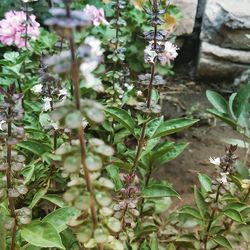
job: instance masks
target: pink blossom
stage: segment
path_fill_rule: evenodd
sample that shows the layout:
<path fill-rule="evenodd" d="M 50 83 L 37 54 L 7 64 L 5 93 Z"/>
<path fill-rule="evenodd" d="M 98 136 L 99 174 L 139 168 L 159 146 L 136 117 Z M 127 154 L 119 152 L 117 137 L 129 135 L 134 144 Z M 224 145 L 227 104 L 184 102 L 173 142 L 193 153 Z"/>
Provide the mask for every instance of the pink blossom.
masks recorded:
<path fill-rule="evenodd" d="M 87 15 L 91 19 L 94 26 L 99 26 L 97 25 L 103 24 L 107 25 L 108 23 L 106 19 L 105 20 L 104 10 L 101 8 L 99 9 L 92 5 L 89 5 L 87 4 L 83 11 L 85 15 Z"/>
<path fill-rule="evenodd" d="M 158 54 L 158 58 L 162 66 L 163 65 L 170 64 L 170 62 L 174 60 L 177 56 L 178 55 L 177 50 L 178 50 L 177 46 L 176 46 L 170 42 L 165 42 L 164 47 L 164 51 Z"/>
<path fill-rule="evenodd" d="M 22 11 L 10 11 L 6 13 L 5 14 L 5 18 L 0 21 L 0 42 L 6 45 L 15 45 L 19 48 L 25 47 L 26 25 L 26 19 L 27 21 L 26 13 Z M 29 39 L 35 40 L 39 35 L 39 29 L 40 25 L 37 21 L 36 23 L 36 18 L 33 14 L 28 17 L 27 30 L 27 35 Z M 27 45 L 29 45 L 28 42 Z"/>

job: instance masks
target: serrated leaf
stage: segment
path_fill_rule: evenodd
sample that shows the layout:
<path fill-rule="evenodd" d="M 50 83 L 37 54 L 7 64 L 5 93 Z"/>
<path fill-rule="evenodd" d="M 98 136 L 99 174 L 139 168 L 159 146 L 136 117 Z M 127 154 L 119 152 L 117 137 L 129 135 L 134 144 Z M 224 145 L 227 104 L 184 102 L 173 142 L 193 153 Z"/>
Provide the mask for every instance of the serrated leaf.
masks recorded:
<path fill-rule="evenodd" d="M 198 178 L 202 186 L 205 190 L 207 192 L 213 191 L 212 190 L 212 181 L 207 175 L 203 174 L 200 174 L 199 172 L 198 177 Z"/>
<path fill-rule="evenodd" d="M 213 241 L 219 245 L 225 248 L 226 249 L 233 249 L 231 244 L 225 237 L 221 235 L 219 235 L 215 236 L 212 240 Z"/>
<path fill-rule="evenodd" d="M 134 134 L 135 125 L 134 121 L 131 116 L 128 112 L 122 109 L 115 107 L 107 107 L 105 110 L 111 117 L 120 123 L 125 127 L 133 134 Z"/>
<path fill-rule="evenodd" d="M 179 195 L 174 189 L 167 185 L 159 184 L 152 184 L 145 188 L 142 192 L 142 197 L 145 198 L 153 198 L 170 197 L 178 197 L 179 199 Z"/>
<path fill-rule="evenodd" d="M 174 119 L 163 122 L 156 131 L 153 137 L 151 138 L 161 137 L 169 135 L 174 133 L 179 132 L 193 125 L 194 124 L 200 120 L 188 119 L 190 118 L 177 118 L 179 119 Z"/>
<path fill-rule="evenodd" d="M 0 211 L 0 249 L 7 249 L 6 246 L 6 231 L 4 225 L 4 217 L 2 213 Z"/>
<path fill-rule="evenodd" d="M 42 221 L 50 223 L 57 231 L 59 233 L 63 231 L 67 228 L 67 224 L 71 218 L 79 214 L 79 211 L 76 209 L 72 207 L 63 207 L 65 208 L 60 208 L 50 213 L 45 217 L 44 217 Z"/>
<path fill-rule="evenodd" d="M 50 223 L 46 222 L 37 221 L 33 221 L 31 224 L 23 226 L 20 231 L 21 231 L 21 236 L 24 240 L 32 245 L 39 247 L 47 248 L 51 248 L 54 247 L 60 249 L 65 249 L 65 248 L 62 243 L 59 233 L 57 231 Z"/>
<path fill-rule="evenodd" d="M 240 213 L 241 212 L 236 211 L 238 210 L 230 209 L 226 209 L 225 211 L 224 209 L 224 213 L 223 211 L 224 215 L 225 215 L 231 219 L 235 221 L 240 223 L 244 223 L 244 222 Z"/>

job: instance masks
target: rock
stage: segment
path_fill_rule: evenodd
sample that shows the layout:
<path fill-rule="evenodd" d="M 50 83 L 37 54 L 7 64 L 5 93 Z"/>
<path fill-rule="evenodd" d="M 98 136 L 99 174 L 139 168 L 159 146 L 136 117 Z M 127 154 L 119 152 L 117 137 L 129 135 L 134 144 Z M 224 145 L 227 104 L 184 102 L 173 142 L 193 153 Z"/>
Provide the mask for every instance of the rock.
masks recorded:
<path fill-rule="evenodd" d="M 204 41 L 215 44 L 220 45 L 220 47 L 228 48 L 249 50 L 248 44 L 250 43 L 248 37 L 247 39 L 246 34 L 250 34 L 250 0 L 242 0 L 238 1 L 232 0 L 207 0 L 203 20 L 201 35 L 200 37 L 202 41 Z"/>
<path fill-rule="evenodd" d="M 250 83 L 250 69 L 249 69 L 245 71 L 239 76 L 240 77 L 235 78 L 234 83 L 235 86 L 244 85 L 242 84 Z"/>
<path fill-rule="evenodd" d="M 241 75 L 243 71 L 249 69 L 250 65 L 250 51 L 235 50 L 226 48 L 223 48 L 216 45 L 205 42 L 202 42 L 201 44 L 199 57 L 197 69 L 197 73 L 199 77 L 205 78 L 210 80 L 213 79 L 220 80 L 225 79 L 230 79 L 232 80 Z"/>
<path fill-rule="evenodd" d="M 175 5 L 181 10 L 182 18 L 183 16 L 182 20 L 178 23 L 176 31 L 176 35 L 179 36 L 187 36 L 192 34 L 194 28 L 195 22 L 196 12 L 197 10 L 198 0 L 174 0 L 173 3 Z"/>

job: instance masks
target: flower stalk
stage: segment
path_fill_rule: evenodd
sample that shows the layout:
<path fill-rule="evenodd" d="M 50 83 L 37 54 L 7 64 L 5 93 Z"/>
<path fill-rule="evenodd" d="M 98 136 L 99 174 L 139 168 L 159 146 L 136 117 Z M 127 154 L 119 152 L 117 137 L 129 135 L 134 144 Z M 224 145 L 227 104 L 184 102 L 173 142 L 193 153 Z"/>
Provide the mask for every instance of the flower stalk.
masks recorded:
<path fill-rule="evenodd" d="M 78 130 L 78 137 L 80 142 L 81 154 L 81 163 L 83 168 L 84 176 L 86 183 L 87 189 L 90 194 L 90 208 L 92 217 L 93 227 L 95 229 L 97 225 L 97 217 L 96 213 L 95 202 L 94 193 L 90 177 L 89 171 L 87 167 L 86 160 L 87 157 L 85 139 L 85 135 L 83 126 L 82 127 L 82 124 Z M 80 81 L 78 65 L 76 58 L 75 51 L 74 38 L 74 34 L 72 28 L 68 39 L 69 43 L 70 50 L 71 56 L 71 73 L 72 83 L 74 88 L 75 98 L 75 103 L 76 109 L 80 111 L 81 110 L 80 103 L 80 90 L 79 79 Z M 70 8 L 69 3 L 70 2 L 66 1 L 65 6 L 67 15 L 70 19 L 71 12 L 70 14 Z"/>
<path fill-rule="evenodd" d="M 6 171 L 7 187 L 8 192 L 11 188 L 12 190 L 12 175 L 11 173 L 12 169 L 11 165 L 12 151 L 12 147 L 10 143 L 9 145 L 9 139 L 11 138 L 12 134 L 12 123 L 10 119 L 9 120 L 7 123 L 7 163 L 8 167 Z M 8 193 L 9 208 L 11 216 L 14 220 L 13 226 L 11 230 L 11 250 L 15 250 L 16 240 L 17 223 L 16 222 L 15 202 L 14 197 L 11 197 Z M 12 113 L 11 107 L 9 107 L 8 110 L 8 116 L 10 117 Z"/>

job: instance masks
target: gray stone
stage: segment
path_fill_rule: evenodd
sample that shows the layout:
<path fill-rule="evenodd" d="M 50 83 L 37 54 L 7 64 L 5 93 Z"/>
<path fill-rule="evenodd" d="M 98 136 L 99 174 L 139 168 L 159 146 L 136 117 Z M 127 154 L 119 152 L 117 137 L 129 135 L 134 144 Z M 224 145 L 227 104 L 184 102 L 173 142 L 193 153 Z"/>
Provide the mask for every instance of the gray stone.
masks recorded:
<path fill-rule="evenodd" d="M 192 34 L 194 28 L 195 22 L 196 12 L 197 10 L 198 0 L 173 0 L 173 4 L 177 6 L 181 11 L 182 16 L 183 16 L 182 20 L 178 23 L 176 30 L 176 35 L 179 36 L 187 36 Z"/>
<path fill-rule="evenodd" d="M 214 79 L 220 80 L 225 79 L 230 79 L 232 80 L 241 75 L 243 71 L 249 69 L 250 65 L 250 51 L 235 50 L 226 48 L 222 48 L 216 45 L 210 44 L 206 42 L 202 42 L 200 49 L 200 51 L 197 69 L 197 73 L 199 77 L 211 80 Z"/>
<path fill-rule="evenodd" d="M 250 34 L 250 0 L 241 0 L 237 1 L 233 0 L 207 0 L 203 20 L 201 36 L 201 40 L 215 44 L 220 45 L 220 47 L 249 50 L 248 43 L 249 45 L 249 40 L 246 36 L 246 34 Z"/>

